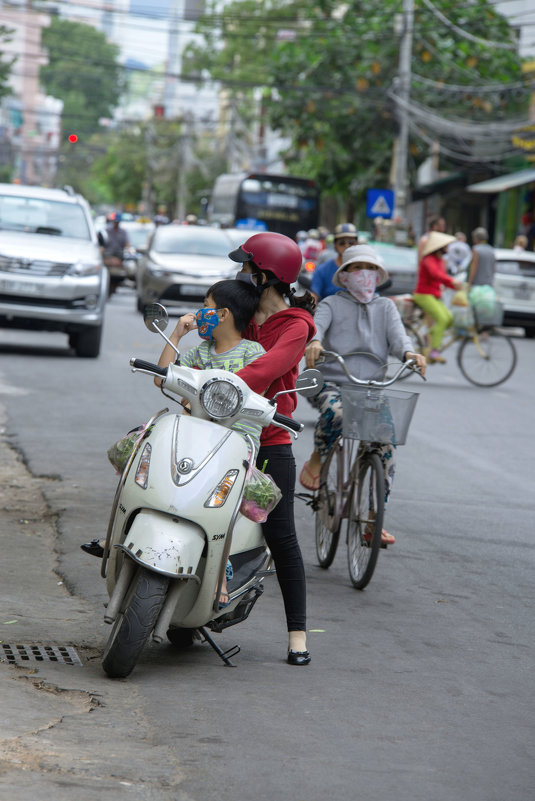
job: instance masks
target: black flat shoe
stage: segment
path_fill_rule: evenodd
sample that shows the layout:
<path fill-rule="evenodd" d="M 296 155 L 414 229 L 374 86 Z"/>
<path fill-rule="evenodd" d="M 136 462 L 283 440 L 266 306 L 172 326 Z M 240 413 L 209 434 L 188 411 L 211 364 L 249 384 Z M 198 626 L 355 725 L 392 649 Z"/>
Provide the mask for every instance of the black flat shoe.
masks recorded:
<path fill-rule="evenodd" d="M 308 650 L 301 652 L 297 652 L 290 650 L 287 658 L 288 664 L 293 665 L 301 666 L 308 665 L 311 660 L 311 656 Z"/>
<path fill-rule="evenodd" d="M 88 543 L 85 543 L 80 546 L 83 551 L 98 558 L 102 558 L 104 554 L 104 548 L 100 544 L 99 538 L 97 538 Z"/>

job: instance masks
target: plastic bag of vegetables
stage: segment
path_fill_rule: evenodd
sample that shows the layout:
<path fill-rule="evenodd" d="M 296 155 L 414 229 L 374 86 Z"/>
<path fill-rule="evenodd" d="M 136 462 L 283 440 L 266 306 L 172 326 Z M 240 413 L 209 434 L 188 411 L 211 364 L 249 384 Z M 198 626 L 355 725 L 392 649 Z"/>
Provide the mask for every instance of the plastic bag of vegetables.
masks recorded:
<path fill-rule="evenodd" d="M 112 445 L 107 452 L 108 459 L 118 474 L 122 473 L 137 443 L 148 433 L 152 430 L 153 426 L 148 427 L 144 424 L 132 430 L 125 436 Z"/>
<path fill-rule="evenodd" d="M 243 495 L 240 508 L 240 512 L 249 519 L 255 522 L 262 523 L 266 521 L 269 514 L 275 507 L 282 497 L 282 493 L 270 475 L 264 472 L 267 464 L 266 459 L 261 471 L 252 464 L 247 473 Z"/>

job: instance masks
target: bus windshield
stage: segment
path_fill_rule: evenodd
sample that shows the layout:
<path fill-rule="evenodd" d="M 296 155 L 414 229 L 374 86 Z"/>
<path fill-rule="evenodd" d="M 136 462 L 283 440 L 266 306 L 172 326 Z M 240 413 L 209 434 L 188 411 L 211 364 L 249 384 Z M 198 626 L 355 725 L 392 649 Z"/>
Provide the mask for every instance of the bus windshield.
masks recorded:
<path fill-rule="evenodd" d="M 317 227 L 319 215 L 319 194 L 317 186 L 313 181 L 291 176 L 281 176 L 266 174 L 250 174 L 245 176 L 227 175 L 220 176 L 216 181 L 212 195 L 210 221 L 223 225 L 247 228 L 257 230 L 269 230 L 285 234 L 294 238 L 298 231 Z"/>

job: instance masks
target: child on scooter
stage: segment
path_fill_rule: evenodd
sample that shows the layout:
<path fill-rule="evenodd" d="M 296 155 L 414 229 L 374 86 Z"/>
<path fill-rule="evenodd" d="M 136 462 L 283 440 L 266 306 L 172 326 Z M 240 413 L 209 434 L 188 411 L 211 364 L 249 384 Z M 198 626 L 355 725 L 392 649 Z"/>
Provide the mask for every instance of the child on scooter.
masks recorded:
<path fill-rule="evenodd" d="M 237 372 L 266 352 L 259 343 L 244 339 L 241 333 L 251 321 L 258 307 L 259 294 L 255 287 L 233 280 L 223 280 L 213 285 L 207 292 L 203 308 L 194 313 L 188 313 L 180 317 L 169 339 L 176 347 L 185 334 L 196 329 L 203 342 L 181 354 L 181 366 L 202 369 L 219 368 L 233 373 Z M 261 426 L 241 420 L 231 427 L 242 435 L 249 435 L 255 446 L 255 457 L 259 450 Z M 219 604 L 221 609 L 229 605 L 227 582 L 232 576 L 232 567 L 229 561 L 221 590 Z M 102 558 L 104 552 L 103 543 L 97 539 L 80 546 L 85 552 Z M 175 360 L 176 354 L 172 347 L 166 344 L 157 364 L 166 367 Z M 155 384 L 160 387 L 162 379 L 155 379 Z"/>
<path fill-rule="evenodd" d="M 254 287 L 234 280 L 223 280 L 213 285 L 207 292 L 203 308 L 194 313 L 188 313 L 180 317 L 169 339 L 176 347 L 185 334 L 195 329 L 204 341 L 181 355 L 181 366 L 203 369 L 219 368 L 233 373 L 237 372 L 263 354 L 265 350 L 259 343 L 244 339 L 241 332 L 245 329 L 255 314 L 260 296 Z M 261 426 L 241 420 L 231 428 L 244 435 L 249 435 L 254 442 L 256 455 L 259 451 Z M 230 562 L 222 585 L 219 603 L 220 608 L 225 608 L 229 603 L 227 587 L 227 579 L 232 578 Z M 176 354 L 170 345 L 166 344 L 158 362 L 160 366 L 166 367 L 175 360 Z M 155 383 L 160 384 L 159 380 L 155 378 Z"/>

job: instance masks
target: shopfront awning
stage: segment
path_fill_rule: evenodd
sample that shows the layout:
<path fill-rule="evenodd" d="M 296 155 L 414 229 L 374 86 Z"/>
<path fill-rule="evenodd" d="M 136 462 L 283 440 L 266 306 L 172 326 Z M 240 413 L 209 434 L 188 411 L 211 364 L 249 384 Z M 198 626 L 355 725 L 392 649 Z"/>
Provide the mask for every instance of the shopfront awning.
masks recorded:
<path fill-rule="evenodd" d="M 535 168 L 531 168 L 500 176 L 467 186 L 466 191 L 474 193 L 484 193 L 489 194 L 498 193 L 533 182 L 535 182 Z"/>
<path fill-rule="evenodd" d="M 414 201 L 422 200 L 436 194 L 441 194 L 457 187 L 464 186 L 466 182 L 466 174 L 463 172 L 457 172 L 436 180 L 430 183 L 417 186 L 412 190 L 411 199 Z"/>

